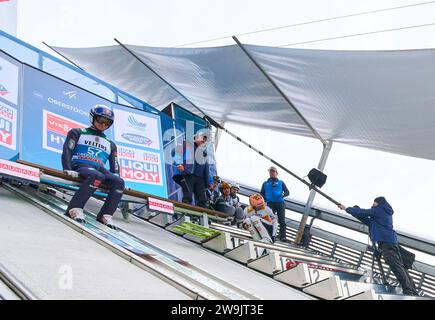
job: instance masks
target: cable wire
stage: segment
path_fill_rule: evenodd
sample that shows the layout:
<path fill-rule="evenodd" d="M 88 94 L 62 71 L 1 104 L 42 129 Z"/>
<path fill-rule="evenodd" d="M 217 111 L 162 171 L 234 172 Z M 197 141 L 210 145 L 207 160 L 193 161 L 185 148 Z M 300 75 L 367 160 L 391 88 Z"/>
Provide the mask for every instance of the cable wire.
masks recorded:
<path fill-rule="evenodd" d="M 369 32 L 353 34 L 340 36 L 325 38 L 307 41 L 293 43 L 277 46 L 278 47 L 285 47 L 298 45 L 311 43 L 325 41 L 340 39 L 353 37 L 367 35 L 382 33 L 395 31 L 422 27 L 433 26 L 435 25 L 435 23 L 429 23 L 427 24 L 417 25 L 402 27 L 397 28 L 380 30 Z"/>
<path fill-rule="evenodd" d="M 395 10 L 413 7 L 431 4 L 435 3 L 435 1 L 429 1 L 425 2 L 407 5 L 367 11 L 346 15 L 308 21 L 295 24 L 288 25 L 270 28 L 249 32 L 237 34 L 236 37 L 241 36 L 248 35 L 265 32 L 273 31 L 281 29 L 294 27 L 323 22 L 341 19 L 376 13 Z M 233 35 L 229 36 L 225 36 L 200 41 L 187 43 L 175 46 L 175 48 L 180 47 L 202 43 L 214 41 L 221 40 L 232 37 Z"/>

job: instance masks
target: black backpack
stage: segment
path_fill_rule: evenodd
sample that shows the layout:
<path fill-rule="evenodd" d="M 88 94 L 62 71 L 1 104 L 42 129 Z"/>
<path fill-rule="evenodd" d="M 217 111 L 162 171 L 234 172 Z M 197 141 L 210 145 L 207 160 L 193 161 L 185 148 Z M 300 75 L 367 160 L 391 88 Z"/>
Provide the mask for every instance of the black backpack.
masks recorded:
<path fill-rule="evenodd" d="M 400 254 L 402 259 L 404 268 L 407 269 L 412 269 L 412 266 L 415 260 L 415 254 L 405 249 L 399 244 L 399 246 L 398 244 Z"/>

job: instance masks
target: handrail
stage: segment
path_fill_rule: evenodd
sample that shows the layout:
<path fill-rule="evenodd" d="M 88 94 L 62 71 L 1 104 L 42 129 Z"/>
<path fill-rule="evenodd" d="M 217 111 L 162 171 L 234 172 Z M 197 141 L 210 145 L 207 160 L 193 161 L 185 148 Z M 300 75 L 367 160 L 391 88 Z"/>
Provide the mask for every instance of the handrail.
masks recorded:
<path fill-rule="evenodd" d="M 334 213 L 325 209 L 313 206 L 311 211 L 309 212 L 309 216 L 343 227 L 356 231 L 368 234 L 368 227 L 351 216 L 342 215 L 338 213 Z M 396 231 L 399 242 L 403 245 L 412 249 L 414 249 L 430 255 L 435 255 L 435 241 L 408 234 L 402 231 Z M 285 199 L 286 209 L 303 214 L 305 205 L 304 203 L 293 200 Z M 253 193 L 259 192 L 259 190 L 248 186 L 240 185 L 239 193 L 245 196 L 248 196 Z"/>
<path fill-rule="evenodd" d="M 20 197 L 24 198 L 36 207 L 47 213 L 52 217 L 70 227 L 74 230 L 95 241 L 127 261 L 152 274 L 169 284 L 188 294 L 191 298 L 198 299 L 257 299 L 257 297 L 221 279 L 217 278 L 209 273 L 175 257 L 161 249 L 150 244 L 129 232 L 119 228 L 130 240 L 120 237 L 118 232 L 113 233 L 113 230 L 106 228 L 105 232 L 122 242 L 126 243 L 130 246 L 134 246 L 128 241 L 133 241 L 135 248 L 146 253 L 135 252 L 117 242 L 113 242 L 95 231 L 65 217 L 58 203 L 47 197 L 35 194 L 19 188 L 4 184 L 3 187 Z M 152 254 L 161 255 L 162 259 L 157 258 L 149 260 L 146 257 L 148 249 Z M 176 263 L 170 262 L 174 258 L 178 259 Z M 201 281 L 205 278 L 209 279 L 207 283 Z M 59 198 L 57 202 L 63 202 Z M 156 259 L 158 263 L 152 262 Z"/>
<path fill-rule="evenodd" d="M 158 196 L 134 190 L 129 189 L 125 189 L 124 194 L 136 197 L 145 199 L 149 197 L 164 201 L 170 202 L 178 207 L 190 210 L 209 214 L 210 215 L 216 216 L 224 218 L 229 217 L 221 212 L 216 211 L 206 208 L 196 206 L 184 203 Z M 61 171 L 54 169 L 41 165 L 29 162 L 22 160 L 17 160 L 17 162 L 26 165 L 33 167 L 38 168 L 49 175 L 71 181 L 78 182 L 82 182 L 82 178 L 73 178 L 67 175 Z M 98 187 L 104 189 L 109 189 L 103 184 Z"/>
<path fill-rule="evenodd" d="M 2 280 L 17 296 L 23 300 L 38 300 L 38 297 L 34 294 L 22 283 L 8 270 L 0 263 L 0 280 Z"/>

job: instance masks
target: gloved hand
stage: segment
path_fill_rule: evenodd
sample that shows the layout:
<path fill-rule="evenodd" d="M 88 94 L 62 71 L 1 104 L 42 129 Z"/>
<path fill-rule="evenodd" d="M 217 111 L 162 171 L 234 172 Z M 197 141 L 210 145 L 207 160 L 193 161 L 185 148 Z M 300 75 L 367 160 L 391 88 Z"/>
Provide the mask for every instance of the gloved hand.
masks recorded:
<path fill-rule="evenodd" d="M 79 177 L 79 173 L 75 171 L 71 170 L 64 170 L 64 173 L 73 178 L 77 178 Z"/>
<path fill-rule="evenodd" d="M 341 210 L 345 210 L 348 208 L 346 206 L 342 204 L 338 204 L 338 206 Z"/>
<path fill-rule="evenodd" d="M 178 164 L 180 165 L 177 165 L 177 169 L 181 172 L 184 171 L 184 166 L 182 164 Z"/>

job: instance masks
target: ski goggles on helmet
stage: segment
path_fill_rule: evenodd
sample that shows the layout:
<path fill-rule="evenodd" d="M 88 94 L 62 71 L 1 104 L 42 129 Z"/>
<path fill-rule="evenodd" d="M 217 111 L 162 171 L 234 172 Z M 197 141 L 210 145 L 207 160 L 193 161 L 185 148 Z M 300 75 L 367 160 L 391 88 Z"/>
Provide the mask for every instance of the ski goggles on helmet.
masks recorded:
<path fill-rule="evenodd" d="M 94 119 L 97 123 L 106 125 L 107 126 L 111 126 L 113 122 L 114 121 L 103 116 L 96 115 L 94 118 Z"/>

